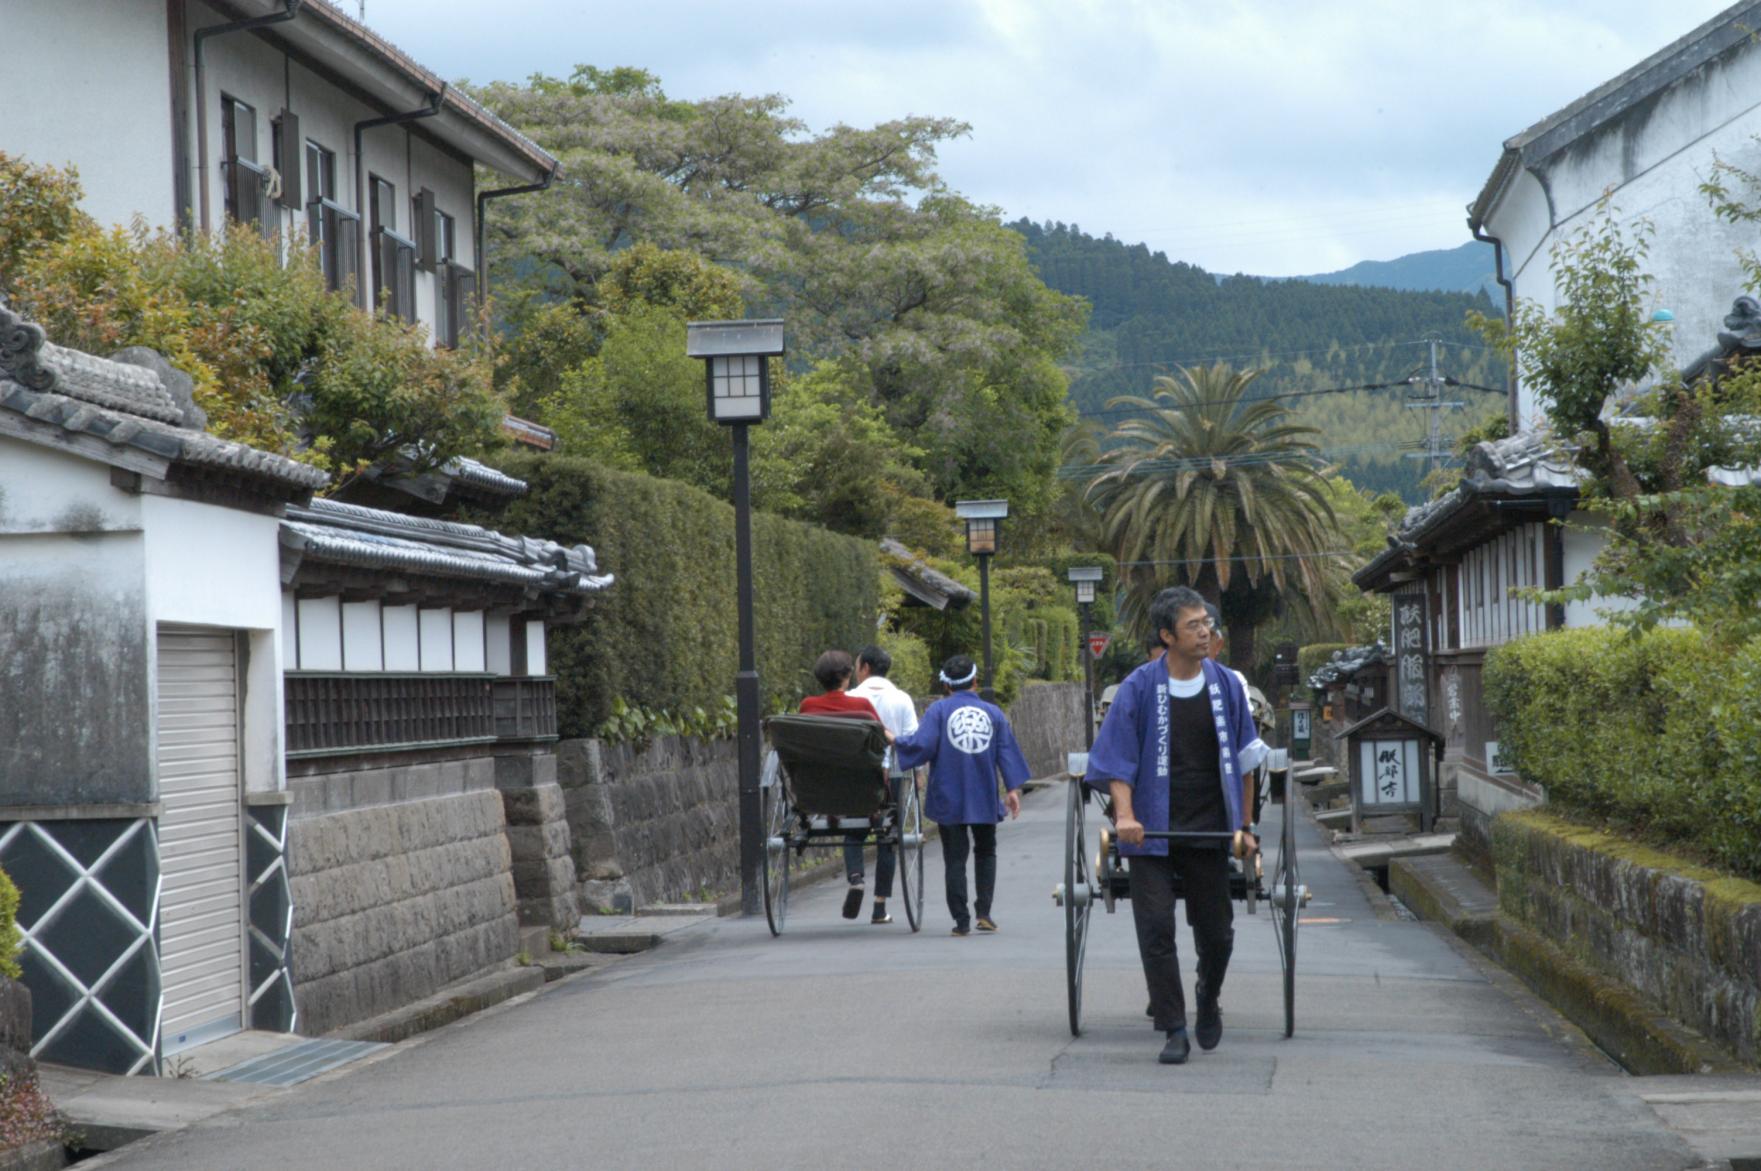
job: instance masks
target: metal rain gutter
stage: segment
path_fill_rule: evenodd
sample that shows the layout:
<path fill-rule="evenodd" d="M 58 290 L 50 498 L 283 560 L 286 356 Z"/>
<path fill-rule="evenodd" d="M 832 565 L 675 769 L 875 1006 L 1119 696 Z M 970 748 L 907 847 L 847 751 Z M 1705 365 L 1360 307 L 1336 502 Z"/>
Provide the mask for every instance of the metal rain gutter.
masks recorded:
<path fill-rule="evenodd" d="M 477 294 L 480 309 L 487 299 L 489 281 L 489 268 L 485 254 L 487 202 L 491 199 L 541 191 L 550 188 L 560 172 L 560 163 L 556 163 L 540 182 L 485 191 L 478 193 L 473 260 L 478 269 Z"/>

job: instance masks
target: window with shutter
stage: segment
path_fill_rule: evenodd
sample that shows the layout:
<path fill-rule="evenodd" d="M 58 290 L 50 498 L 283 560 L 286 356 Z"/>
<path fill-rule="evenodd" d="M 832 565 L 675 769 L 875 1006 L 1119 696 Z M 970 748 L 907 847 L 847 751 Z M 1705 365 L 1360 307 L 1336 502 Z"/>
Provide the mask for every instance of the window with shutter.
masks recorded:
<path fill-rule="evenodd" d="M 269 170 L 258 161 L 255 110 L 248 104 L 224 94 L 221 98 L 221 172 L 224 208 L 227 215 L 237 222 L 254 224 L 266 232 L 269 227 L 267 211 L 270 182 Z"/>
<path fill-rule="evenodd" d="M 274 164 L 279 174 L 281 186 L 279 202 L 282 206 L 297 211 L 304 206 L 303 181 L 305 168 L 304 141 L 300 134 L 300 122 L 298 116 L 284 108 L 274 122 Z"/>

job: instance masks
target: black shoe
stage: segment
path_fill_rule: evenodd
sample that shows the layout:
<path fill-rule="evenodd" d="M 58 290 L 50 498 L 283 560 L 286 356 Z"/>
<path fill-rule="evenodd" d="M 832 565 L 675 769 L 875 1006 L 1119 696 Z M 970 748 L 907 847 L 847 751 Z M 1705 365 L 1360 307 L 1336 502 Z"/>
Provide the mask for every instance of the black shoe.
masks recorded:
<path fill-rule="evenodd" d="M 849 888 L 842 909 L 842 917 L 853 920 L 858 916 L 864 895 L 864 887 L 859 884 L 852 884 Z"/>
<path fill-rule="evenodd" d="M 1146 1007 L 1145 1013 L 1146 1017 L 1154 1018 L 1154 1008 L 1152 1003 Z"/>
<path fill-rule="evenodd" d="M 957 924 L 952 928 L 951 935 L 957 937 L 965 937 L 970 935 L 971 931 L 969 925 Z"/>
<path fill-rule="evenodd" d="M 1170 1065 L 1184 1064 L 1188 1059 L 1191 1047 L 1184 1027 L 1167 1031 L 1167 1040 L 1158 1058 L 1158 1063 Z"/>
<path fill-rule="evenodd" d="M 1223 1028 L 1218 997 L 1212 995 L 1201 985 L 1195 987 L 1195 998 L 1197 1002 L 1197 1018 L 1194 1032 L 1200 1048 L 1206 1052 L 1215 1049 L 1221 1039 Z"/>
<path fill-rule="evenodd" d="M 977 930 L 982 933 L 996 933 L 999 929 L 996 923 L 992 919 L 987 916 L 978 916 L 975 925 Z"/>
<path fill-rule="evenodd" d="M 892 917 L 887 913 L 885 900 L 877 899 L 873 903 L 870 921 L 872 925 L 884 925 L 893 923 Z"/>

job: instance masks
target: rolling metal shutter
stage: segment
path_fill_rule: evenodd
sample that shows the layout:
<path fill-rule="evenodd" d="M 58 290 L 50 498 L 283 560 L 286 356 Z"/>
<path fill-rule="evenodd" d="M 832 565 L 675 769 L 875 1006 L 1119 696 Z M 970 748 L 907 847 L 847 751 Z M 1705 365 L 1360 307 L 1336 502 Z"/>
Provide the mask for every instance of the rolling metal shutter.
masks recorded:
<path fill-rule="evenodd" d="M 160 916 L 163 1051 L 168 1054 L 241 1028 L 244 980 L 244 946 L 239 723 L 236 641 L 232 632 L 161 627 L 158 636 L 158 768 L 160 799 L 159 842 L 163 883 Z"/>

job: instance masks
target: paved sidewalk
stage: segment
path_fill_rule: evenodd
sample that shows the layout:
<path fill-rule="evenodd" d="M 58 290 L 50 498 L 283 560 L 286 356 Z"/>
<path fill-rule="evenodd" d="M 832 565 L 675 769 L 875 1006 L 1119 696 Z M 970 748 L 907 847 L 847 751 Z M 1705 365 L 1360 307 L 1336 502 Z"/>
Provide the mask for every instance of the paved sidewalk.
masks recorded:
<path fill-rule="evenodd" d="M 710 920 L 674 932 L 662 947 L 396 1050 L 362 1070 L 342 1072 L 117 1153 L 108 1165 L 127 1168 L 450 1167 L 814 1168 L 982 1164 L 1010 1167 L 1405 1168 L 1692 1168 L 1704 1161 L 1664 1117 L 1705 1103 L 1646 1102 L 1625 1075 L 1534 999 L 1424 923 L 1379 918 L 1372 899 L 1308 824 L 1302 829 L 1304 879 L 1316 890 L 1300 936 L 1296 1038 L 1281 1037 L 1281 980 L 1270 916 L 1237 914 L 1237 947 L 1223 999 L 1227 1030 L 1221 1048 L 1179 1069 L 1157 1066 L 1128 909 L 1097 915 L 1089 943 L 1085 1035 L 1073 1039 L 1066 1028 L 1063 917 L 1048 896 L 1062 869 L 1064 789 L 1032 795 L 1022 819 L 1000 829 L 999 936 L 949 937 L 936 849 L 929 850 L 926 932 L 842 921 L 836 884 L 798 890 L 785 936 L 773 940 L 761 920 Z M 1180 928 L 1183 961 L 1191 981 L 1189 933 Z"/>

